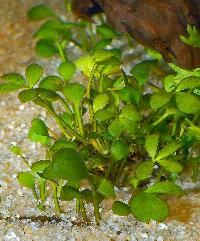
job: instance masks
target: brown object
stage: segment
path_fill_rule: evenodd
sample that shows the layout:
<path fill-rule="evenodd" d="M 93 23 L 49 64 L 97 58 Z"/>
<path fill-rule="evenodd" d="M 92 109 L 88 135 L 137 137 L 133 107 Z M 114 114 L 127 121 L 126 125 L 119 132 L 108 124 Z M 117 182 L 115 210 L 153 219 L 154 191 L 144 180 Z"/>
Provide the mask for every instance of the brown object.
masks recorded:
<path fill-rule="evenodd" d="M 192 46 L 187 45 L 180 40 L 180 35 L 187 36 L 187 24 L 195 25 L 198 28 L 200 28 L 200 0 L 83 0 L 72 0 L 72 9 L 77 16 L 83 18 L 89 18 L 94 14 L 102 11 L 106 14 L 108 23 L 121 32 L 127 33 L 146 47 L 154 49 L 161 53 L 164 59 L 168 62 L 173 62 L 181 67 L 190 69 L 200 67 L 200 49 L 191 47 Z"/>

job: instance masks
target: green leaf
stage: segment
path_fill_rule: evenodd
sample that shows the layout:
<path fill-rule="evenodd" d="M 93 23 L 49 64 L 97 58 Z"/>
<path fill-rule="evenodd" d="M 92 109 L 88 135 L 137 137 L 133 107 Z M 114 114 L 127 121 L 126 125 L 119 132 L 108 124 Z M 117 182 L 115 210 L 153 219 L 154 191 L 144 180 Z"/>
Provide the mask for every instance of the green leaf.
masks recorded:
<path fill-rule="evenodd" d="M 188 25 L 187 28 L 188 34 L 189 32 L 189 36 L 188 38 L 184 36 L 180 36 L 180 38 L 183 42 L 196 48 L 200 48 L 200 34 L 196 26 L 194 26 Z"/>
<path fill-rule="evenodd" d="M 12 83 L 6 83 L 4 84 L 0 84 L 0 94 L 3 94 L 8 93 L 12 91 L 16 91 L 21 89 L 24 88 L 20 85 Z"/>
<path fill-rule="evenodd" d="M 32 164 L 31 168 L 32 172 L 41 173 L 43 173 L 45 169 L 46 168 L 51 165 L 51 161 L 49 160 L 42 160 L 38 161 Z"/>
<path fill-rule="evenodd" d="M 159 160 L 164 158 L 172 154 L 178 150 L 178 149 L 182 147 L 182 144 L 176 141 L 173 141 L 169 143 L 160 150 L 156 158 L 156 160 Z"/>
<path fill-rule="evenodd" d="M 68 148 L 64 149 L 62 149 L 57 152 L 56 153 L 53 158 L 53 169 L 57 178 L 62 179 L 64 179 L 70 181 L 79 181 L 88 177 L 89 174 L 85 163 L 82 160 L 80 156 L 75 150 Z"/>
<path fill-rule="evenodd" d="M 41 99 L 51 102 L 53 102 L 59 99 L 59 95 L 55 92 L 49 89 L 45 89 L 39 88 L 37 90 L 36 88 L 37 94 Z"/>
<path fill-rule="evenodd" d="M 76 67 L 74 63 L 70 61 L 67 61 L 63 62 L 59 65 L 58 70 L 59 73 L 65 81 L 70 81 L 74 75 L 76 70 Z"/>
<path fill-rule="evenodd" d="M 58 51 L 56 47 L 52 41 L 45 40 L 41 39 L 43 40 L 39 40 L 36 44 L 35 48 L 37 55 L 41 57 L 48 58 L 53 57 L 56 53 L 57 55 Z"/>
<path fill-rule="evenodd" d="M 44 122 L 41 120 L 37 118 L 33 120 L 32 121 L 32 125 L 29 131 L 28 136 L 29 139 L 34 142 L 39 142 L 44 145 L 47 145 L 50 141 L 51 140 L 48 133 L 48 129 Z"/>
<path fill-rule="evenodd" d="M 189 93 L 179 92 L 177 93 L 176 94 L 176 99 L 177 107 L 183 112 L 189 114 L 193 114 L 197 113 L 200 109 L 200 99 L 199 97 Z"/>
<path fill-rule="evenodd" d="M 113 184 L 109 181 L 105 179 L 102 179 L 100 182 L 98 189 L 98 192 L 102 194 L 103 196 L 108 197 L 115 197 L 115 193 Z"/>
<path fill-rule="evenodd" d="M 46 5 L 42 4 L 41 5 L 37 5 L 32 8 L 28 11 L 28 18 L 32 21 L 37 21 L 45 19 L 45 18 L 54 16 L 54 15 L 53 11 Z"/>
<path fill-rule="evenodd" d="M 26 77 L 29 87 L 31 87 L 31 88 L 39 81 L 43 74 L 43 67 L 37 64 L 34 63 L 30 65 L 26 68 L 25 73 Z"/>
<path fill-rule="evenodd" d="M 18 95 L 18 99 L 19 99 L 21 103 L 25 103 L 31 101 L 35 98 L 36 98 L 37 94 L 37 93 L 35 89 L 29 89 L 21 91 Z"/>
<path fill-rule="evenodd" d="M 170 100 L 172 96 L 171 93 L 163 92 L 165 91 L 159 91 L 161 92 L 154 93 L 151 98 L 150 103 L 151 107 L 154 109 L 160 108 L 167 104 Z"/>
<path fill-rule="evenodd" d="M 153 170 L 153 162 L 151 161 L 146 161 L 141 163 L 140 163 L 136 170 L 136 174 L 139 180 L 145 180 L 149 178 L 152 174 Z"/>
<path fill-rule="evenodd" d="M 132 199 L 130 209 L 131 207 L 131 213 L 140 221 L 144 222 L 148 222 L 151 220 L 160 221 L 164 221 L 168 215 L 168 208 L 166 204 L 160 199 L 154 195 L 152 194 L 142 192 L 142 193 L 139 194 Z"/>
<path fill-rule="evenodd" d="M 158 182 L 151 186 L 146 190 L 144 191 L 147 193 L 156 193 L 172 195 L 180 196 L 184 195 L 184 192 L 182 188 L 174 183 L 175 182 L 167 181 L 161 181 L 163 182 Z"/>
<path fill-rule="evenodd" d="M 60 140 L 56 140 L 54 144 L 52 145 L 51 150 L 54 154 L 60 150 L 62 149 L 69 148 L 74 149 L 74 151 L 77 147 L 77 144 L 75 142 L 71 142 L 64 139 L 58 139 Z"/>
<path fill-rule="evenodd" d="M 76 83 L 72 83 L 67 85 L 63 88 L 63 92 L 66 98 L 68 99 L 77 107 L 79 106 L 81 101 L 84 96 L 85 92 L 85 87 L 83 85 Z"/>
<path fill-rule="evenodd" d="M 132 76 L 137 79 L 138 82 L 140 86 L 144 84 L 148 79 L 151 68 L 157 63 L 157 60 L 146 60 L 134 66 L 131 71 Z"/>
<path fill-rule="evenodd" d="M 168 92 L 172 92 L 176 87 L 179 83 L 176 83 L 175 79 L 175 75 L 171 75 L 173 74 L 166 76 L 164 79 L 164 86 L 166 91 Z"/>
<path fill-rule="evenodd" d="M 23 186 L 29 188 L 33 190 L 35 189 L 35 180 L 33 174 L 30 172 L 23 172 L 19 173 L 17 178 L 18 178 L 19 183 Z"/>
<path fill-rule="evenodd" d="M 115 201 L 112 206 L 112 210 L 115 215 L 122 216 L 127 216 L 129 215 L 131 211 L 129 205 L 128 205 L 124 203 L 119 201 Z"/>
<path fill-rule="evenodd" d="M 26 82 L 22 75 L 15 73 L 11 73 L 9 74 L 5 74 L 1 76 L 1 79 L 8 82 L 18 85 L 22 87 L 25 87 L 26 86 Z"/>
<path fill-rule="evenodd" d="M 112 142 L 111 147 L 111 155 L 114 161 L 119 161 L 123 159 L 127 158 L 127 157 L 129 153 L 129 149 L 128 145 L 124 142 L 119 140 L 117 141 Z"/>
<path fill-rule="evenodd" d="M 78 70 L 79 68 L 83 74 L 88 77 L 90 77 L 92 71 L 95 65 L 95 61 L 93 57 L 90 55 L 85 55 L 87 56 L 82 56 L 77 60 L 75 64 Z"/>
<path fill-rule="evenodd" d="M 102 49 L 98 49 L 94 51 L 93 55 L 96 62 L 101 62 L 106 61 L 108 60 L 109 62 L 111 58 L 114 57 L 118 56 L 120 59 L 121 54 L 119 50 L 117 49 L 108 50 Z"/>
<path fill-rule="evenodd" d="M 51 180 L 56 180 L 56 176 L 53 168 L 51 164 L 50 166 L 49 166 L 45 168 L 43 174 L 42 172 L 42 176 L 44 179 Z"/>
<path fill-rule="evenodd" d="M 110 120 L 111 119 L 118 114 L 118 110 L 116 106 L 110 106 L 102 110 L 98 110 L 95 114 L 95 118 L 98 122 Z"/>
<path fill-rule="evenodd" d="M 97 25 L 97 33 L 101 35 L 103 39 L 108 38 L 113 38 L 117 36 L 119 36 L 119 35 L 113 28 L 106 24 L 101 24 L 103 25 Z"/>
<path fill-rule="evenodd" d="M 146 150 L 151 158 L 154 159 L 155 156 L 157 152 L 159 137 L 159 135 L 155 134 L 147 136 L 146 140 L 145 141 L 145 146 Z"/>
<path fill-rule="evenodd" d="M 60 199 L 64 201 L 70 201 L 74 199 L 74 198 L 81 199 L 83 198 L 83 196 L 81 192 L 80 193 L 79 189 L 72 186 L 70 186 L 66 184 L 66 185 L 62 187 L 60 194 Z"/>
<path fill-rule="evenodd" d="M 96 44 L 94 47 L 94 50 L 103 49 L 107 46 L 111 44 L 112 40 L 112 38 L 106 38 L 108 39 L 104 39 L 97 43 Z"/>
<path fill-rule="evenodd" d="M 61 89 L 63 85 L 63 81 L 60 77 L 53 75 L 49 75 L 51 76 L 48 76 L 42 79 L 39 84 L 39 88 L 42 88 L 54 91 L 57 91 Z"/>
<path fill-rule="evenodd" d="M 178 173 L 182 172 L 183 168 L 182 165 L 176 162 L 171 161 L 166 159 L 160 159 L 162 160 L 157 160 L 157 161 L 163 168 L 172 173 L 176 172 Z"/>
<path fill-rule="evenodd" d="M 11 152 L 16 155 L 22 156 L 23 152 L 22 154 L 22 151 L 20 147 L 15 145 L 16 146 L 12 146 L 11 148 Z"/>
<path fill-rule="evenodd" d="M 93 102 L 93 108 L 95 114 L 97 111 L 102 109 L 107 105 L 109 101 L 109 97 L 107 93 L 101 93 L 103 94 L 98 94 L 95 98 Z"/>
<path fill-rule="evenodd" d="M 176 90 L 176 92 L 179 92 L 186 89 L 193 89 L 200 86 L 200 78 L 198 77 L 189 77 L 184 79 L 183 79 L 178 86 Z"/>
<path fill-rule="evenodd" d="M 136 106 L 132 104 L 128 104 L 130 105 L 125 105 L 122 110 L 120 116 L 121 119 L 123 117 L 133 121 L 141 121 L 142 119 L 142 117 L 138 110 Z"/>
<path fill-rule="evenodd" d="M 138 104 L 140 99 L 141 94 L 139 90 L 135 89 L 132 87 L 126 87 L 124 88 L 119 91 L 119 95 L 120 99 L 126 102 L 130 103 L 134 103 Z"/>
<path fill-rule="evenodd" d="M 115 118 L 117 119 L 114 119 L 108 127 L 108 130 L 110 134 L 114 137 L 119 137 L 123 132 L 126 128 L 121 122 L 119 118 Z"/>
<path fill-rule="evenodd" d="M 121 62 L 117 57 L 113 57 L 108 60 L 101 63 L 102 64 L 98 66 L 96 75 L 97 75 L 98 78 L 97 72 L 98 74 L 98 72 L 104 75 L 105 76 L 113 75 L 116 74 L 121 73 Z"/>
<path fill-rule="evenodd" d="M 59 40 L 60 34 L 59 36 L 59 32 L 55 29 L 48 27 L 50 28 L 45 27 L 47 28 L 42 27 L 34 34 L 34 38 L 35 37 L 39 39 L 41 39 L 55 41 Z"/>
<path fill-rule="evenodd" d="M 123 117 L 119 117 L 120 122 L 121 122 L 124 127 L 128 132 L 128 133 L 132 135 L 136 135 L 138 131 L 138 123 L 127 118 Z"/>

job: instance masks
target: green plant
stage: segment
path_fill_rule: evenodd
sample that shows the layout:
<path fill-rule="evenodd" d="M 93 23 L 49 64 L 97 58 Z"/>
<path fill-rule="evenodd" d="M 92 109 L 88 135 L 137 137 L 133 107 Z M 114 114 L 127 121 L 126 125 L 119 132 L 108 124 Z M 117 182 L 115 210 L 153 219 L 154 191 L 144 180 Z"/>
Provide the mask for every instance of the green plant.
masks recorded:
<path fill-rule="evenodd" d="M 166 73 L 163 82 L 163 88 L 149 81 L 151 70 L 159 67 L 159 60 L 144 61 L 134 66 L 129 75 L 123 71 L 120 49 L 112 48 L 106 49 L 108 39 L 103 39 L 101 44 L 94 44 L 89 52 L 85 52 L 75 60 L 68 61 L 64 47 L 60 52 L 61 64 L 58 68 L 58 75 L 43 77 L 43 68 L 37 64 L 31 64 L 26 68 L 25 77 L 17 73 L 3 75 L 2 79 L 6 82 L 0 85 L 0 93 L 15 90 L 20 90 L 18 97 L 22 103 L 32 101 L 37 105 L 42 106 L 55 120 L 61 132 L 61 136 L 52 131 L 41 119 L 34 119 L 28 135 L 29 139 L 34 142 L 39 142 L 46 150 L 46 160 L 41 160 L 30 166 L 19 147 L 12 147 L 12 151 L 17 155 L 21 156 L 31 171 L 19 173 L 18 181 L 24 186 L 31 189 L 37 199 L 36 183 L 39 183 L 39 197 L 41 201 L 40 209 L 45 207 L 46 193 L 46 182 L 51 183 L 56 211 L 60 214 L 59 199 L 69 201 L 76 198 L 76 212 L 81 213 L 85 222 L 89 223 L 85 206 L 87 202 L 93 203 L 96 222 L 100 222 L 99 206 L 104 199 L 109 198 L 115 199 L 115 191 L 114 186 L 128 186 L 132 191 L 132 196 L 128 204 L 114 200 L 112 209 L 115 214 L 125 216 L 131 213 L 140 220 L 146 222 L 152 219 L 159 221 L 164 220 L 168 214 L 168 208 L 161 196 L 166 195 L 184 195 L 183 191 L 175 182 L 178 175 L 189 165 L 193 166 L 192 180 L 197 182 L 200 158 L 198 152 L 199 148 L 200 134 L 199 122 L 200 106 L 199 90 L 200 84 L 200 73 L 199 68 L 188 72 L 170 63 L 171 73 Z M 77 70 L 81 71 L 87 80 L 86 86 L 71 80 Z M 100 32 L 111 38 L 117 36 L 109 32 L 106 25 L 101 24 Z M 55 108 L 55 101 L 63 107 L 61 113 Z M 96 35 L 93 32 L 88 41 L 96 39 Z M 55 17 L 48 9 L 46 16 Z M 84 51 L 87 45 L 81 39 Z M 37 37 L 42 35 L 40 29 Z M 74 27 L 80 24 L 70 24 Z M 56 44 L 53 38 L 51 44 Z M 36 16 L 32 14 L 37 19 L 42 19 Z M 53 21 L 49 26 L 54 26 Z M 87 26 L 85 30 L 87 32 L 89 27 Z M 63 45 L 63 41 L 57 46 Z M 146 184 L 153 182 L 151 186 Z M 148 94 L 147 89 L 151 90 Z"/>

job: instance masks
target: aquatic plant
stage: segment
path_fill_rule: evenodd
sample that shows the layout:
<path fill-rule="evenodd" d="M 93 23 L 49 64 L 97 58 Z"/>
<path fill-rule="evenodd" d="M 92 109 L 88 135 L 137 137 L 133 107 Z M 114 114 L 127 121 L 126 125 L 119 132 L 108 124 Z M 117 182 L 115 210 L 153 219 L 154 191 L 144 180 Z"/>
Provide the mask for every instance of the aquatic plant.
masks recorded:
<path fill-rule="evenodd" d="M 99 208 L 102 201 L 108 198 L 113 198 L 113 213 L 123 216 L 132 214 L 139 220 L 146 222 L 152 220 L 163 221 L 168 215 L 168 207 L 163 199 L 163 195 L 175 195 L 180 196 L 185 193 L 175 182 L 178 177 L 184 169 L 192 164 L 193 170 L 192 178 L 194 182 L 198 179 L 200 157 L 198 153 L 200 137 L 199 121 L 200 105 L 199 89 L 200 85 L 200 69 L 191 70 L 184 70 L 170 63 L 171 70 L 162 80 L 162 86 L 148 80 L 153 68 L 159 68 L 159 60 L 154 58 L 143 61 L 133 67 L 130 73 L 124 72 L 120 49 L 113 48 L 111 44 L 113 38 L 120 35 L 103 23 L 96 27 L 98 31 L 91 31 L 91 23 L 66 23 L 60 20 L 51 9 L 44 5 L 39 5 L 30 10 L 28 16 L 33 20 L 40 20 L 47 17 L 54 18 L 45 22 L 35 35 L 39 39 L 35 49 L 41 56 L 50 57 L 49 51 L 60 55 L 61 62 L 57 70 L 57 75 L 42 76 L 44 71 L 41 65 L 34 63 L 28 66 L 25 71 L 25 76 L 16 73 L 6 74 L 0 78 L 6 82 L 0 85 L 0 93 L 20 90 L 18 97 L 21 103 L 32 102 L 44 108 L 57 123 L 58 130 L 51 130 L 46 122 L 38 118 L 34 119 L 28 134 L 30 140 L 41 144 L 46 151 L 45 160 L 39 160 L 30 165 L 19 146 L 12 146 L 12 152 L 21 157 L 30 170 L 26 172 L 19 173 L 18 180 L 21 185 L 31 189 L 35 197 L 40 200 L 38 207 L 44 210 L 47 193 L 46 188 L 48 182 L 52 186 L 55 209 L 59 215 L 60 211 L 59 200 L 68 201 L 76 198 L 76 209 L 82 216 L 86 223 L 90 222 L 87 214 L 86 203 L 92 203 L 94 208 L 94 215 L 98 225 L 101 218 Z M 116 200 L 115 187 L 125 187 L 129 187 L 132 195 L 128 203 Z M 73 60 L 68 60 L 66 50 L 67 44 L 72 42 L 83 50 L 81 56 Z M 74 42 L 73 36 L 81 29 L 87 35 L 87 43 L 82 39 L 78 42 Z M 84 75 L 86 84 L 77 83 L 75 75 L 79 71 Z M 59 104 L 62 112 L 55 107 Z M 88 43 L 94 43 L 88 48 Z M 72 27 L 75 32 L 71 33 Z"/>

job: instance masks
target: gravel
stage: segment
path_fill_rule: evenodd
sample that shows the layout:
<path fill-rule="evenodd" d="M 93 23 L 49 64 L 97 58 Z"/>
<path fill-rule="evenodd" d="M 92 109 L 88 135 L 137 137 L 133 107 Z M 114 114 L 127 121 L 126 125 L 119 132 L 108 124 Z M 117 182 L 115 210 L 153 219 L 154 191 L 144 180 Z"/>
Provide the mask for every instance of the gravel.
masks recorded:
<path fill-rule="evenodd" d="M 76 214 L 74 210 L 75 202 L 61 203 L 61 207 L 64 212 L 58 218 L 54 212 L 52 200 L 50 197 L 47 201 L 47 207 L 46 211 L 42 211 L 36 208 L 37 203 L 30 191 L 20 186 L 16 180 L 18 171 L 26 170 L 26 166 L 22 163 L 20 159 L 11 154 L 10 149 L 11 144 L 19 144 L 28 158 L 30 163 L 44 158 L 44 153 L 40 145 L 32 143 L 27 139 L 27 135 L 32 119 L 38 117 L 47 120 L 51 128 L 55 129 L 55 124 L 46 114 L 41 108 L 37 107 L 30 103 L 24 105 L 20 104 L 16 93 L 0 96 L 0 195 L 1 199 L 0 208 L 0 240 L 21 241 L 35 240 L 46 241 L 90 241 L 88 240 L 97 241 L 129 241 L 176 241 L 180 240 L 185 241 L 200 241 L 200 182 L 193 184 L 188 173 L 184 173 L 179 179 L 177 183 L 187 190 L 185 196 L 180 198 L 168 198 L 167 202 L 170 208 L 170 217 L 164 222 L 160 223 L 153 221 L 147 224 L 139 222 L 130 215 L 127 217 L 119 217 L 113 214 L 110 208 L 112 200 L 105 201 L 102 205 L 102 220 L 100 226 L 96 226 L 92 216 L 90 217 L 92 221 L 90 226 L 86 226 Z M 64 15 L 64 7 L 61 3 L 61 0 L 6 0 L 8 1 L 0 0 L 0 26 L 2 26 L 0 30 L 0 74 L 12 71 L 23 72 L 25 66 L 37 59 L 34 53 L 34 42 L 32 39 L 32 34 L 39 25 L 36 23 L 29 23 L 26 18 L 26 12 L 33 4 L 44 3 L 48 3 L 57 9 L 59 13 Z M 121 190 L 117 190 L 117 196 L 119 200 L 127 201 L 130 196 L 129 191 L 125 188 Z M 53 59 L 48 65 L 47 71 L 52 72 L 57 59 Z M 87 211 L 91 213 L 92 207 L 88 206 Z M 39 60 L 40 63 L 45 63 L 45 60 Z"/>

